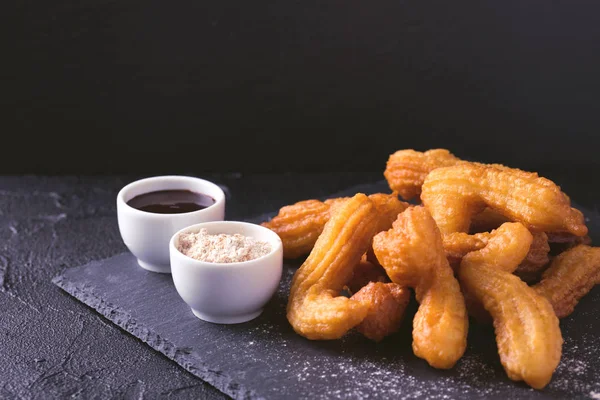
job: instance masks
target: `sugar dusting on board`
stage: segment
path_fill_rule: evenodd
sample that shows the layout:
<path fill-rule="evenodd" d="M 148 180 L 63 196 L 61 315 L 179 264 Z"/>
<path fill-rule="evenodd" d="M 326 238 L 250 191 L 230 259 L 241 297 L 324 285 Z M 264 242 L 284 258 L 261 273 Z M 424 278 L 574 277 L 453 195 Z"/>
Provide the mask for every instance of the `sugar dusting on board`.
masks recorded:
<path fill-rule="evenodd" d="M 286 360 L 285 367 L 272 371 L 274 375 L 284 377 L 292 371 L 296 371 L 292 379 L 302 386 L 310 385 L 312 389 L 310 398 L 318 399 L 341 398 L 360 399 L 379 398 L 416 399 L 420 398 L 437 399 L 449 399 L 458 398 L 467 393 L 475 393 L 487 396 L 497 396 L 509 390 L 515 384 L 504 377 L 504 371 L 495 369 L 480 353 L 468 352 L 451 371 L 434 370 L 423 361 L 418 359 L 412 354 L 409 337 L 390 337 L 380 344 L 376 344 L 355 333 L 351 333 L 337 341 L 309 341 L 297 335 L 274 335 L 279 329 L 270 324 L 263 329 L 256 328 L 249 332 L 250 336 L 272 336 L 268 347 L 273 350 L 262 356 L 260 361 L 268 365 L 279 365 L 281 361 Z M 278 293 L 278 297 L 286 300 L 290 281 L 295 269 L 285 269 L 284 274 L 284 283 Z M 390 352 L 390 346 L 397 347 L 396 341 L 401 341 L 404 349 L 403 353 Z M 303 351 L 298 351 L 298 341 L 308 344 Z M 422 369 L 428 371 L 429 379 L 423 382 Z M 408 366 L 414 365 L 415 361 L 420 365 L 417 370 Z M 405 330 L 410 331 L 410 323 L 405 323 Z M 286 309 L 283 301 L 282 312 Z M 365 353 L 365 345 L 369 349 Z M 523 388 L 529 392 L 530 388 Z M 287 393 L 282 390 L 281 395 Z"/>
<path fill-rule="evenodd" d="M 273 349 L 257 360 L 272 367 L 284 362 L 283 367 L 271 370 L 274 376 L 294 381 L 302 387 L 311 386 L 311 398 L 321 399 L 338 398 L 351 398 L 444 399 L 465 398 L 470 394 L 485 398 L 506 397 L 509 393 L 515 398 L 544 397 L 548 392 L 567 398 L 576 393 L 587 395 L 592 392 L 600 393 L 600 388 L 593 378 L 592 358 L 600 356 L 597 349 L 581 347 L 572 340 L 565 338 L 564 355 L 550 385 L 542 391 L 537 391 L 522 383 L 510 381 L 502 368 L 498 358 L 491 328 L 488 332 L 475 332 L 479 336 L 485 336 L 486 341 L 469 346 L 466 353 L 451 371 L 434 370 L 411 353 L 410 322 L 403 322 L 404 335 L 394 335 L 377 345 L 352 332 L 340 340 L 327 342 L 309 341 L 296 335 L 289 336 L 278 329 L 275 323 L 262 328 L 257 327 L 248 333 L 254 343 L 269 340 L 268 348 Z M 284 271 L 284 281 L 277 295 L 280 300 L 275 307 L 283 313 L 289 289 L 289 282 L 295 270 L 287 267 Z M 283 389 L 273 391 L 283 396 L 289 392 Z M 297 342 L 302 342 L 301 351 Z M 284 378 L 292 374 L 292 378 Z"/>
<path fill-rule="evenodd" d="M 589 345 L 595 343 L 590 334 L 584 334 L 575 339 L 569 336 L 569 331 L 577 329 L 577 327 L 572 325 L 568 325 L 563 335 L 565 340 L 563 347 L 563 354 L 559 365 L 549 386 L 555 392 L 563 394 L 565 398 L 573 396 L 573 393 L 583 393 L 592 398 L 591 393 L 600 393 L 600 381 L 596 378 L 596 374 L 594 370 L 595 360 L 600 359 L 600 347 Z"/>

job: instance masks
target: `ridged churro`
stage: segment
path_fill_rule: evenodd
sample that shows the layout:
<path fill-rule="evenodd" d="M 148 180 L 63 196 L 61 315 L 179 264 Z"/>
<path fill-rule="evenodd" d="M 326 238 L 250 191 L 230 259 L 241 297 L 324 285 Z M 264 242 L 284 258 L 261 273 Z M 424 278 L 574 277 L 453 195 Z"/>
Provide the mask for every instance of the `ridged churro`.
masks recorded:
<path fill-rule="evenodd" d="M 373 248 L 376 256 L 392 281 L 402 286 L 408 286 L 415 289 L 416 298 L 420 305 L 413 322 L 413 350 L 416 356 L 424 359 L 433 367 L 445 369 L 452 368 L 465 351 L 468 326 L 468 320 L 463 296 L 458 283 L 445 256 L 441 235 L 428 211 L 422 207 L 411 207 L 398 216 L 391 230 L 379 233 L 373 240 Z"/>
<path fill-rule="evenodd" d="M 360 324 L 373 310 L 373 304 L 362 296 L 355 298 L 348 298 L 339 294 L 351 279 L 355 268 L 369 247 L 374 236 L 383 219 L 372 200 L 360 193 L 336 206 L 310 254 L 293 277 L 287 309 L 288 320 L 296 332 L 310 340 L 336 339 L 342 337 L 347 331 Z"/>
<path fill-rule="evenodd" d="M 526 256 L 533 238 L 528 230 L 520 223 L 507 223 L 498 228 L 499 233 L 490 239 L 487 246 L 480 250 L 467 254 L 462 260 L 459 271 L 461 286 L 469 298 L 480 303 L 493 319 L 500 360 L 509 378 L 516 381 L 522 380 L 534 388 L 540 389 L 548 384 L 560 360 L 563 341 L 558 320 L 549 302 L 516 276 L 511 273 Z"/>
<path fill-rule="evenodd" d="M 563 318 L 571 314 L 581 298 L 587 294 L 595 285 L 600 283 L 600 248 L 583 245 L 578 245 L 558 255 L 552 262 L 550 266 L 544 273 L 540 282 L 534 286 L 535 291 L 549 300 L 557 316 Z"/>
<path fill-rule="evenodd" d="M 540 177 L 536 174 L 502 166 L 463 162 L 455 166 L 435 169 L 426 178 L 422 188 L 421 199 L 434 218 L 442 234 L 457 232 L 469 232 L 471 221 L 475 215 L 489 207 L 500 213 L 512 221 L 520 222 L 533 231 L 566 231 L 578 236 L 585 236 L 587 231 L 582 214 L 571 207 L 570 200 L 552 181 Z"/>
<path fill-rule="evenodd" d="M 410 299 L 410 290 L 394 283 L 370 282 L 356 293 L 352 296 L 352 300 L 360 302 L 369 305 L 366 317 L 362 321 L 356 328 L 361 333 L 366 337 L 377 342 L 398 330 L 402 321 L 406 307 Z"/>
<path fill-rule="evenodd" d="M 417 196 L 421 193 L 421 187 L 427 175 L 433 170 L 437 168 L 455 165 L 462 161 L 447 150 L 443 149 L 435 149 L 422 152 L 409 149 L 405 150 L 400 150 L 390 155 L 387 164 L 384 174 L 389 186 L 393 191 L 397 191 L 405 200 L 409 200 Z"/>
<path fill-rule="evenodd" d="M 323 202 L 315 199 L 301 201 L 281 208 L 278 214 L 270 220 L 261 224 L 277 233 L 281 239 L 283 244 L 284 257 L 292 259 L 307 255 L 312 249 L 334 209 L 349 198 L 346 197 L 328 199 Z M 388 194 L 378 193 L 369 196 L 379 213 L 384 217 L 380 219 L 379 230 L 389 229 L 396 216 L 409 205 L 399 200 L 396 193 Z"/>

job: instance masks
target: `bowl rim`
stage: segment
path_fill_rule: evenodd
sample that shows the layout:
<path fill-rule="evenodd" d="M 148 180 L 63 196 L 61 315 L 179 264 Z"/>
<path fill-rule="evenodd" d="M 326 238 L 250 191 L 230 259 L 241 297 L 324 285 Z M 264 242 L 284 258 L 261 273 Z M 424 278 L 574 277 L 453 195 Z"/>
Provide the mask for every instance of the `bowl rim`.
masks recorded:
<path fill-rule="evenodd" d="M 196 267 L 205 268 L 213 268 L 236 267 L 244 268 L 253 264 L 259 264 L 267 258 L 279 251 L 282 256 L 278 265 L 283 265 L 283 244 L 280 237 L 274 231 L 259 224 L 244 221 L 224 220 L 222 221 L 209 221 L 193 224 L 181 229 L 173 234 L 169 242 L 169 248 L 170 252 L 174 252 L 177 256 L 183 257 L 187 261 Z M 176 239 L 183 233 L 193 232 L 197 233 L 200 229 L 211 225 L 227 225 L 248 226 L 261 230 L 265 230 L 273 239 L 268 241 L 271 246 L 271 251 L 263 256 L 253 259 L 245 261 L 225 263 L 220 263 L 197 260 L 182 253 L 175 245 Z M 253 237 L 250 235 L 243 235 L 249 237 Z M 170 266 L 173 267 L 173 261 Z"/>
<path fill-rule="evenodd" d="M 212 211 L 215 207 L 220 206 L 225 202 L 225 193 L 221 187 L 215 183 L 206 179 L 185 175 L 158 175 L 139 179 L 131 182 L 122 187 L 117 194 L 117 204 L 122 206 L 129 212 L 145 217 L 162 219 L 183 218 L 200 214 Z M 215 202 L 207 207 L 199 210 L 188 212 L 173 214 L 154 213 L 137 209 L 129 205 L 124 199 L 125 193 L 135 187 L 144 183 L 161 180 L 166 181 L 170 180 L 182 182 L 188 182 L 193 181 L 202 183 L 214 188 L 218 194 L 218 198 L 214 198 Z M 192 190 L 190 189 L 180 189 L 183 190 Z"/>

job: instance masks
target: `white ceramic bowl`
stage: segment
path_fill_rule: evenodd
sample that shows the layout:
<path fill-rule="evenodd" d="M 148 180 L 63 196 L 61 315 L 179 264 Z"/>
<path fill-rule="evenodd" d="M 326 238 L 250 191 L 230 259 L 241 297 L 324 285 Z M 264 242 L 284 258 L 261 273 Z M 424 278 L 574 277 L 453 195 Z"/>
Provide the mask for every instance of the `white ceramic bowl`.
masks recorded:
<path fill-rule="evenodd" d="M 153 272 L 170 273 L 169 242 L 174 233 L 187 226 L 206 221 L 223 221 L 225 212 L 225 194 L 219 186 L 209 181 L 195 177 L 181 176 L 157 176 L 134 181 L 121 189 L 117 196 L 117 212 L 119 229 L 124 242 L 133 255 L 138 259 L 138 264 L 143 268 Z M 161 190 L 188 190 L 210 196 L 215 200 L 214 204 L 204 209 L 187 213 L 173 214 L 166 214 L 152 213 L 139 210 L 128 205 L 127 202 L 137 195 Z"/>
<path fill-rule="evenodd" d="M 245 322 L 255 318 L 260 315 L 264 307 L 276 291 L 281 281 L 283 261 L 283 245 L 277 234 L 267 228 L 255 224 L 233 221 L 198 223 L 174 234 L 170 244 L 171 267 L 174 284 L 180 296 L 191 308 L 194 315 L 203 320 L 214 323 L 229 324 Z M 187 256 L 178 250 L 179 236 L 183 233 L 196 233 L 205 228 L 208 234 L 233 234 L 238 233 L 259 240 L 268 242 L 271 246 L 271 252 L 259 258 L 243 262 L 229 263 L 215 263 L 200 261 Z"/>

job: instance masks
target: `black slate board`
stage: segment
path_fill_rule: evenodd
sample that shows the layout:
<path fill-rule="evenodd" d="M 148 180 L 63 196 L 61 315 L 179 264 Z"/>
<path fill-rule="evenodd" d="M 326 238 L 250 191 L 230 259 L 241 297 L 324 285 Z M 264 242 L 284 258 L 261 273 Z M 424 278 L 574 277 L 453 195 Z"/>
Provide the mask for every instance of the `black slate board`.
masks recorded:
<path fill-rule="evenodd" d="M 523 384 L 509 381 L 499 363 L 492 328 L 471 323 L 467 352 L 451 371 L 435 370 L 411 353 L 411 316 L 407 315 L 401 331 L 376 345 L 353 332 L 341 340 L 322 342 L 306 340 L 293 332 L 285 317 L 285 308 L 290 281 L 299 263 L 286 263 L 280 289 L 259 318 L 240 325 L 217 325 L 197 320 L 175 290 L 170 275 L 151 273 L 138 267 L 132 254 L 124 253 L 114 257 L 67 270 L 52 281 L 64 290 L 193 373 L 234 398 L 437 398 L 600 398 L 600 382 L 595 373 L 600 367 L 600 317 L 596 310 L 600 301 L 600 289 L 596 288 L 583 299 L 572 316 L 560 321 L 565 341 L 561 362 L 550 385 L 542 391 L 536 391 Z M 594 242 L 600 244 L 600 214 L 584 211 Z M 386 190 L 385 184 L 380 182 L 351 188 L 334 196 L 349 195 L 359 192 L 372 193 Z M 267 219 L 266 214 L 254 221 Z"/>

